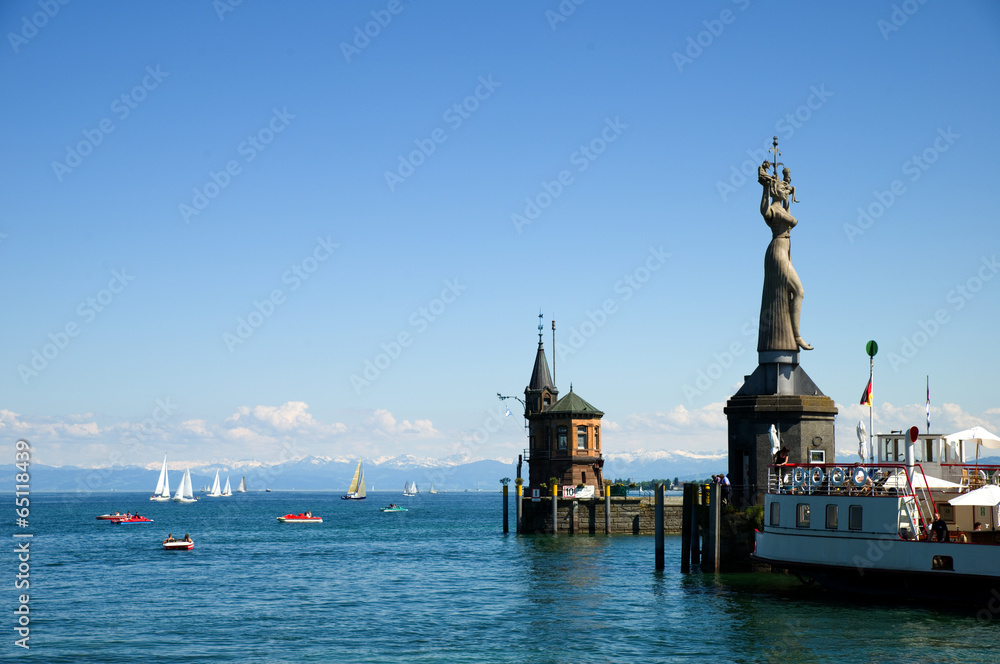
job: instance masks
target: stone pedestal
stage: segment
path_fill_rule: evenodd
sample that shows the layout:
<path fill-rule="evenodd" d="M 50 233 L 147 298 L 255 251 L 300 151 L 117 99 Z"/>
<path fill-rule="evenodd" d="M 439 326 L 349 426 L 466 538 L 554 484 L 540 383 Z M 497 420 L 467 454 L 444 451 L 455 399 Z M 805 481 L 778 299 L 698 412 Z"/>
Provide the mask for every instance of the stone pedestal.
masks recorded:
<path fill-rule="evenodd" d="M 776 425 L 782 446 L 789 447 L 789 463 L 833 463 L 835 459 L 834 420 L 838 411 L 832 399 L 823 394 L 798 363 L 797 352 L 761 352 L 760 363 L 752 375 L 745 377 L 744 386 L 728 401 L 724 410 L 728 419 L 729 472 L 735 499 L 751 504 L 762 504 L 767 485 L 768 469 L 772 462 L 772 448 L 768 434 L 771 424 Z"/>

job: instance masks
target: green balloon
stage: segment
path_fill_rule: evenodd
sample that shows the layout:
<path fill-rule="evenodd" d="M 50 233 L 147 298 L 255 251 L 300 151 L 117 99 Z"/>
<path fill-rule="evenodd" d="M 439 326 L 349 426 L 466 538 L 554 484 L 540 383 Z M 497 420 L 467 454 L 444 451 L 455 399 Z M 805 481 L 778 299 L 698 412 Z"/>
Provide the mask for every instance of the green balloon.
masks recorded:
<path fill-rule="evenodd" d="M 869 340 L 866 345 L 866 351 L 869 356 L 873 357 L 877 354 L 878 350 L 878 344 L 873 340 Z"/>

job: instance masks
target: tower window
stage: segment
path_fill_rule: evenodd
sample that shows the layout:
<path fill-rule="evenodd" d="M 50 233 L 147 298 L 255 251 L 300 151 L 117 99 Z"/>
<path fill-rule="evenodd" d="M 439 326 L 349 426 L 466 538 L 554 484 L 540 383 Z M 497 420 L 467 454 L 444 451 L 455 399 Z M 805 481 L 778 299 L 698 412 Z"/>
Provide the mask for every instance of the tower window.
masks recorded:
<path fill-rule="evenodd" d="M 587 449 L 588 436 L 587 435 L 587 426 L 577 426 L 577 449 L 583 450 Z"/>
<path fill-rule="evenodd" d="M 550 396 L 546 395 L 544 398 L 544 404 L 546 407 L 550 405 L 551 404 L 551 400 Z"/>
<path fill-rule="evenodd" d="M 566 426 L 559 426 L 557 429 L 558 448 L 563 450 L 567 448 L 568 440 L 568 430 Z"/>
<path fill-rule="evenodd" d="M 599 427 L 595 427 L 595 449 L 599 451 L 600 449 Z"/>

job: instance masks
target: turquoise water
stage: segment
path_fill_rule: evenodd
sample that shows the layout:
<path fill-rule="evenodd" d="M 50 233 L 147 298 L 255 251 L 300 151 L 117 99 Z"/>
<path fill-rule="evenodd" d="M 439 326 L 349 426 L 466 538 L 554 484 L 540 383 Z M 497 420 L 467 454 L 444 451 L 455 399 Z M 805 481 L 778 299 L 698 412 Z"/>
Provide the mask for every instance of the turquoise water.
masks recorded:
<path fill-rule="evenodd" d="M 1000 621 L 977 620 L 975 611 L 956 612 L 838 599 L 779 575 L 682 575 L 678 570 L 679 538 L 667 538 L 667 570 L 655 573 L 653 539 L 648 536 L 518 536 L 502 534 L 502 497 L 492 493 L 452 493 L 404 498 L 398 493 L 375 493 L 365 501 L 342 501 L 336 493 L 248 493 L 225 499 L 204 498 L 195 505 L 151 503 L 146 494 L 44 494 L 31 496 L 31 650 L 14 647 L 13 620 L 3 632 L 2 659 L 47 662 L 550 662 L 996 662 Z M 153 524 L 115 525 L 93 519 L 97 514 L 129 509 L 151 517 Z M 159 545 L 167 533 L 193 535 L 194 550 L 166 552 Z M 307 510 L 324 517 L 323 524 L 278 524 L 275 516 Z M 377 508 L 392 501 L 411 508 L 406 513 L 382 514 Z M 18 592 L 5 579 L 4 605 L 14 609 Z M 7 579 L 16 573 L 15 555 L 4 556 Z M 5 523 L 3 537 L 11 543 L 11 527 Z"/>

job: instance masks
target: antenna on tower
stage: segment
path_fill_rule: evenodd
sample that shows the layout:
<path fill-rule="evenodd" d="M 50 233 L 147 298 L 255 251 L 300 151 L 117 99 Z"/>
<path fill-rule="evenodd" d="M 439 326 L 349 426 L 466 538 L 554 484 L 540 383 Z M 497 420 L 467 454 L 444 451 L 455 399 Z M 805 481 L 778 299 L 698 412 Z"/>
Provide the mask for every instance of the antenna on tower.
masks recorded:
<path fill-rule="evenodd" d="M 540 348 L 542 343 L 543 322 L 542 324 L 543 315 L 540 309 L 540 312 L 538 316 L 539 318 L 538 328 L 539 342 Z"/>
<path fill-rule="evenodd" d="M 552 347 L 553 357 L 552 366 L 553 364 L 552 373 L 553 385 L 557 385 L 556 380 L 556 354 L 555 335 L 556 325 L 554 320 L 551 321 L 552 331 Z"/>

